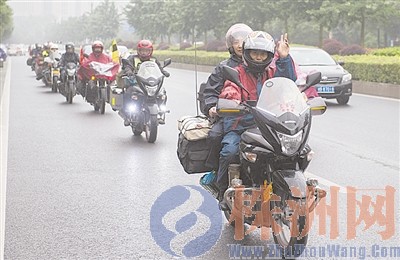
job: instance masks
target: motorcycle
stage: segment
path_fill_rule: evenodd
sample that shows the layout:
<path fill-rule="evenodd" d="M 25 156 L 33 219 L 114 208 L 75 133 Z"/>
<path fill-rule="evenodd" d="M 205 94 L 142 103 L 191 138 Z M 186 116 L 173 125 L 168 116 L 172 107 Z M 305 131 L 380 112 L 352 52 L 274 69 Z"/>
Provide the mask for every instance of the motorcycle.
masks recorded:
<path fill-rule="evenodd" d="M 314 209 L 321 199 L 326 196 L 326 192 L 318 186 L 318 179 L 306 179 L 304 173 L 311 160 L 313 152 L 307 143 L 311 126 L 311 116 L 322 114 L 326 111 L 326 104 L 320 97 L 316 97 L 306 102 L 303 92 L 320 81 L 322 73 L 318 72 L 307 76 L 306 84 L 300 89 L 292 80 L 285 78 L 273 78 L 266 81 L 263 85 L 258 101 L 237 102 L 232 100 L 220 99 L 217 105 L 217 112 L 220 117 L 236 115 L 253 115 L 256 127 L 247 130 L 242 134 L 239 149 L 240 164 L 229 164 L 228 174 L 229 178 L 229 186 L 224 195 L 224 199 L 230 210 L 224 211 L 226 219 L 233 225 L 242 225 L 246 223 L 260 228 L 264 227 L 271 228 L 275 243 L 280 246 L 282 253 L 287 256 L 300 255 L 306 246 L 308 237 L 308 216 Z M 201 177 L 200 182 L 201 186 L 218 198 L 218 187 L 215 182 L 216 174 L 212 172 Z M 237 71 L 224 65 L 223 70 L 224 77 L 238 85 L 243 91 L 247 91 L 240 82 Z M 213 174 L 212 181 L 206 180 Z M 243 225 L 238 228 L 243 230 Z"/>
<path fill-rule="evenodd" d="M 70 104 L 73 102 L 73 99 L 76 94 L 77 76 L 77 69 L 78 69 L 76 64 L 72 62 L 68 62 L 65 67 L 65 76 L 63 80 L 63 84 L 59 84 L 59 92 L 65 97 L 67 102 Z"/>
<path fill-rule="evenodd" d="M 113 63 L 108 63 L 106 64 L 94 61 L 90 61 L 85 63 L 84 63 L 79 67 L 78 71 L 78 76 L 81 78 L 83 77 L 79 75 L 85 75 L 84 78 L 89 78 L 89 80 L 85 81 L 80 80 L 82 87 L 81 85 L 80 93 L 84 98 L 87 102 L 91 104 L 96 112 L 100 111 L 101 115 L 105 113 L 105 103 L 108 102 L 109 98 L 110 87 L 116 76 L 119 68 L 119 64 Z"/>
<path fill-rule="evenodd" d="M 59 79 L 60 77 L 59 58 L 55 58 L 53 61 L 50 57 L 46 57 L 45 59 L 44 57 L 44 63 L 43 76 L 42 80 L 43 82 L 46 86 L 50 86 L 52 91 L 56 93 L 58 90 L 58 86 L 60 82 Z"/>
<path fill-rule="evenodd" d="M 38 76 L 42 75 L 44 68 L 44 59 L 41 55 L 37 55 L 33 63 L 35 64 L 34 66 L 34 70 L 37 77 L 40 77 Z"/>
<path fill-rule="evenodd" d="M 146 61 L 141 63 L 137 73 L 132 80 L 125 76 L 122 78 L 128 80 L 128 85 L 131 85 L 123 93 L 124 99 L 122 111 L 119 111 L 120 116 L 131 126 L 133 134 L 136 136 L 141 135 L 144 130 L 148 143 L 153 143 L 156 141 L 159 122 L 165 123 L 165 114 L 171 112 L 166 109 L 165 102 L 167 98 L 163 84 L 164 76 L 156 62 L 152 61 Z M 171 64 L 171 59 L 166 59 L 163 64 L 163 68 Z M 128 61 L 128 60 L 123 59 L 122 61 L 125 65 Z"/>

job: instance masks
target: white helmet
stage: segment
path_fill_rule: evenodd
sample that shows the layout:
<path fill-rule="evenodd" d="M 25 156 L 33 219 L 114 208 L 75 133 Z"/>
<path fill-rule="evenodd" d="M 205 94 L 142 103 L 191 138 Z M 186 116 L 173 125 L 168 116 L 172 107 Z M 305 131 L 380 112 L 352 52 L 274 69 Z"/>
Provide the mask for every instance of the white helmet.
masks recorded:
<path fill-rule="evenodd" d="M 233 45 L 235 41 L 239 41 L 242 42 L 246 38 L 249 33 L 253 31 L 248 25 L 242 23 L 239 23 L 232 25 L 228 30 L 226 34 L 226 45 L 230 53 L 233 54 Z"/>
<path fill-rule="evenodd" d="M 53 50 L 58 50 L 58 45 L 54 43 L 50 43 L 50 49 Z"/>

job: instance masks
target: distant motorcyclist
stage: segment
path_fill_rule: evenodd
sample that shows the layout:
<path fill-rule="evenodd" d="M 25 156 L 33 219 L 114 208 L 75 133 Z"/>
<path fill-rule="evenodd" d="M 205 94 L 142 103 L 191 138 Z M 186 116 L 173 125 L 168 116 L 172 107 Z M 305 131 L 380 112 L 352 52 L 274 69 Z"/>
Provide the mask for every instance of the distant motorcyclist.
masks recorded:
<path fill-rule="evenodd" d="M 101 41 L 97 40 L 92 43 L 92 53 L 86 58 L 84 58 L 78 72 L 79 84 L 78 82 L 77 88 L 78 92 L 83 96 L 84 96 L 84 92 L 83 90 L 85 87 L 89 79 L 86 72 L 87 72 L 88 64 L 93 61 L 105 64 L 113 62 L 111 57 L 103 53 L 104 47 L 103 43 Z"/>
<path fill-rule="evenodd" d="M 61 81 L 64 82 L 66 75 L 65 71 L 65 67 L 67 64 L 68 63 L 73 63 L 77 65 L 79 65 L 80 61 L 79 55 L 76 53 L 75 54 L 75 49 L 74 44 L 70 42 L 65 45 L 65 48 L 66 52 L 62 54 L 60 61 L 61 75 Z"/>
<path fill-rule="evenodd" d="M 47 63 L 47 66 L 43 67 L 43 70 L 37 75 L 36 79 L 39 80 L 43 78 L 44 74 L 44 72 L 48 71 L 50 68 L 48 65 L 53 63 L 56 56 L 55 52 L 56 53 L 59 54 L 58 51 L 58 45 L 51 42 L 47 42 L 43 45 L 43 49 L 40 56 L 42 56 L 40 58 L 44 60 L 45 64 Z"/>
<path fill-rule="evenodd" d="M 164 70 L 157 59 L 152 56 L 153 50 L 153 45 L 151 41 L 143 39 L 139 41 L 137 45 L 137 55 L 130 55 L 127 59 L 129 64 L 123 64 L 122 70 L 119 74 L 117 78 L 117 83 L 118 87 L 123 88 L 129 88 L 121 78 L 124 75 L 129 77 L 133 77 L 138 71 L 140 67 L 140 64 L 146 61 L 154 61 L 159 67 L 161 71 L 164 76 L 169 77 L 170 73 Z M 162 106 L 166 106 L 167 99 L 165 89 L 163 95 L 164 93 L 165 99 L 158 105 Z M 160 124 L 165 124 L 165 119 L 166 118 L 162 117 L 158 119 Z M 129 127 L 129 122 L 125 119 L 124 121 L 124 125 Z M 121 117 L 125 118 L 124 113 L 123 115 L 123 110 L 120 110 Z M 130 96 L 131 95 L 125 95 L 124 100 Z"/>
<path fill-rule="evenodd" d="M 40 54 L 42 50 L 42 46 L 37 43 L 35 43 L 34 48 L 31 49 L 29 55 L 33 58 L 39 55 L 40 55 Z"/>

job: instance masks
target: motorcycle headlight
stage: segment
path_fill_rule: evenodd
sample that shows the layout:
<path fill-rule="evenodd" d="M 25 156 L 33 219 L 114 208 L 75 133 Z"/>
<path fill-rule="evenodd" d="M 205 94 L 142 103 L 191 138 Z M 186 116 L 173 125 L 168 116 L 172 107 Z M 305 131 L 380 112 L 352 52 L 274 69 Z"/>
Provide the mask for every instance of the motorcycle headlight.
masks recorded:
<path fill-rule="evenodd" d="M 73 76 L 75 74 L 75 70 L 73 69 L 67 69 L 67 72 L 68 76 Z"/>
<path fill-rule="evenodd" d="M 245 159 L 250 162 L 255 163 L 257 159 L 257 154 L 249 152 L 244 152 L 244 154 L 243 154 Z"/>
<path fill-rule="evenodd" d="M 129 105 L 127 109 L 129 113 L 135 113 L 137 109 L 135 105 L 130 105 L 130 107 Z"/>
<path fill-rule="evenodd" d="M 154 96 L 156 94 L 157 90 L 157 86 L 152 87 L 148 86 L 146 86 L 146 89 L 149 96 Z"/>
<path fill-rule="evenodd" d="M 347 74 L 345 74 L 342 78 L 342 83 L 345 83 L 351 81 L 352 77 L 353 76 L 349 73 Z"/>
<path fill-rule="evenodd" d="M 297 152 L 301 144 L 302 139 L 302 135 L 303 131 L 300 131 L 300 132 L 294 135 L 288 135 L 278 132 L 278 137 L 280 141 L 281 145 L 282 153 L 286 155 L 290 156 Z"/>

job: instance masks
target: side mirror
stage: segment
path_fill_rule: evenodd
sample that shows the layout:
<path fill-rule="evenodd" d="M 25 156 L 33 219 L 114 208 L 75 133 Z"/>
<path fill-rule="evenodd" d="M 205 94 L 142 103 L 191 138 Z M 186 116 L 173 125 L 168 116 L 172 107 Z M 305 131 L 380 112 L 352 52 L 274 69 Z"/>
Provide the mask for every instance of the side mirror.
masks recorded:
<path fill-rule="evenodd" d="M 250 94 L 247 89 L 246 90 L 240 81 L 238 71 L 228 66 L 224 65 L 222 68 L 222 73 L 224 77 L 225 80 L 228 80 L 234 83 L 250 95 Z"/>
<path fill-rule="evenodd" d="M 324 114 L 327 108 L 325 101 L 320 97 L 314 97 L 316 98 L 309 99 L 307 102 L 310 107 L 312 117 L 313 116 L 320 115 Z"/>
<path fill-rule="evenodd" d="M 82 55 L 86 58 L 89 58 L 89 55 L 85 53 Z"/>
<path fill-rule="evenodd" d="M 346 63 L 343 61 L 338 61 L 337 63 L 341 66 L 342 66 Z"/>
<path fill-rule="evenodd" d="M 165 60 L 163 64 L 163 68 L 171 64 L 172 61 L 171 58 L 169 58 Z"/>
<path fill-rule="evenodd" d="M 131 65 L 129 60 L 124 58 L 121 59 L 121 60 L 123 67 L 124 68 L 128 66 L 128 67 L 132 67 L 132 65 Z"/>
<path fill-rule="evenodd" d="M 238 71 L 228 66 L 224 65 L 222 68 L 222 72 L 225 79 L 230 81 L 234 83 L 240 87 L 243 88 L 243 87 L 239 79 L 239 76 Z"/>
<path fill-rule="evenodd" d="M 316 72 L 314 73 L 313 73 L 307 76 L 306 81 L 306 86 L 308 87 L 318 84 L 321 80 L 321 72 Z"/>
<path fill-rule="evenodd" d="M 55 59 L 57 62 L 60 61 L 60 58 L 55 58 Z"/>

